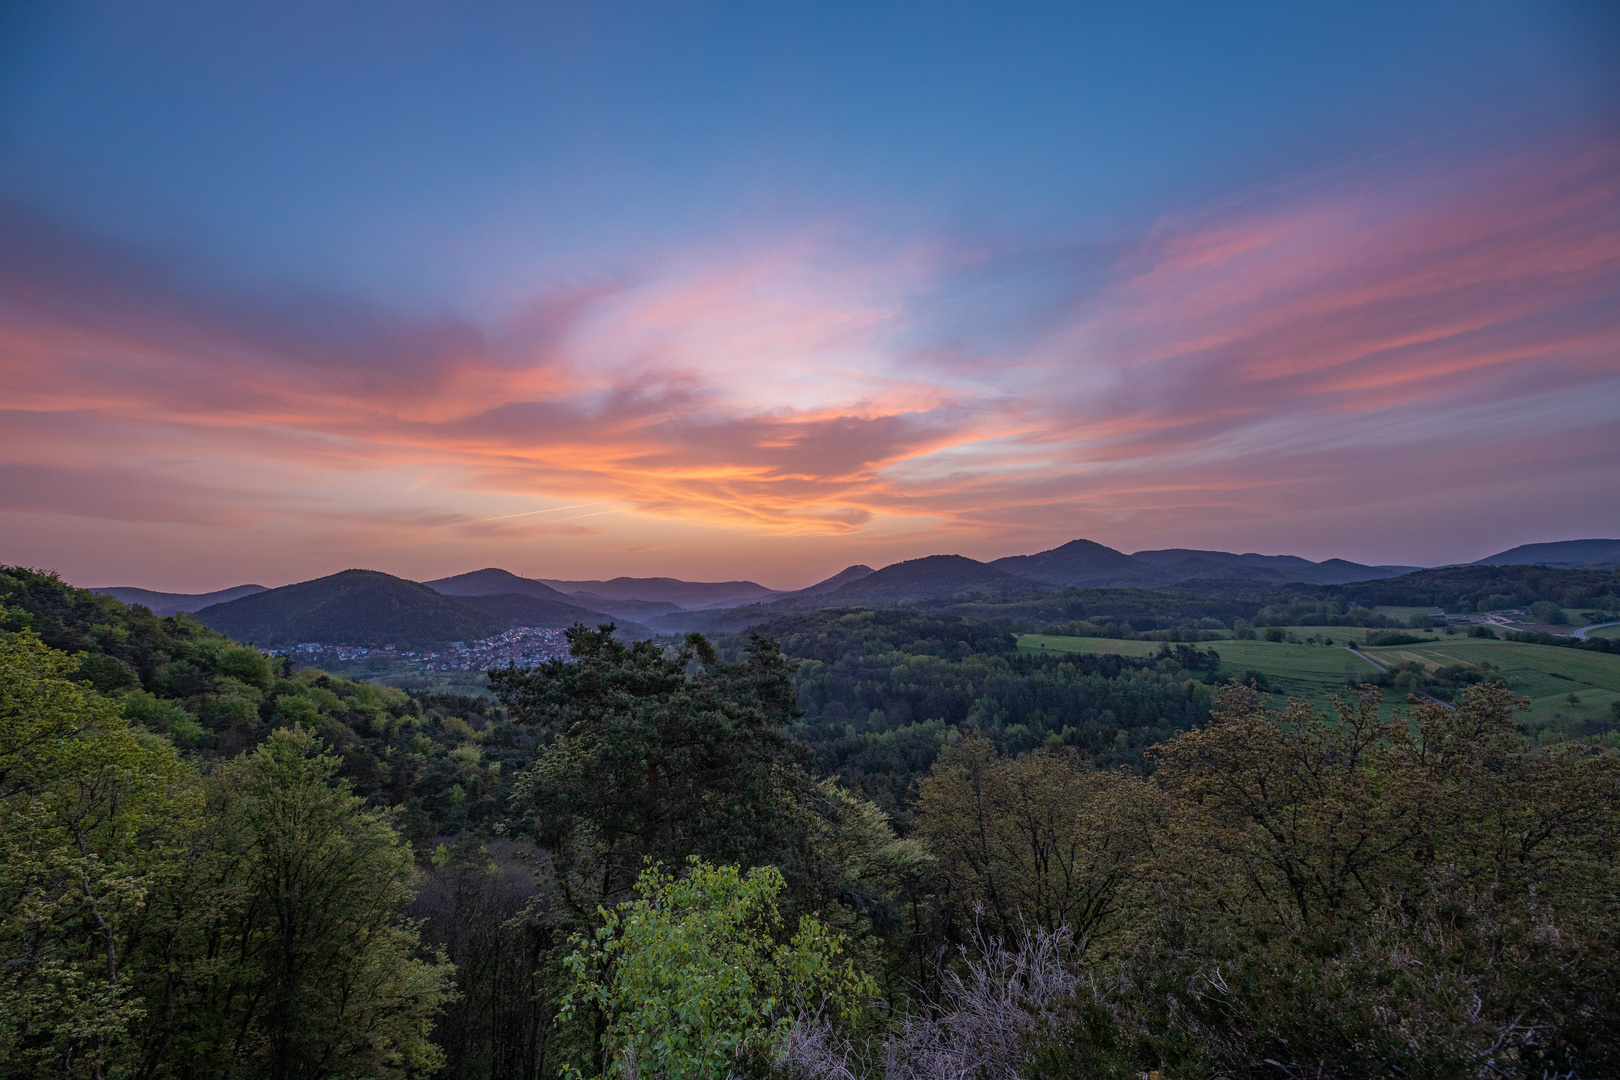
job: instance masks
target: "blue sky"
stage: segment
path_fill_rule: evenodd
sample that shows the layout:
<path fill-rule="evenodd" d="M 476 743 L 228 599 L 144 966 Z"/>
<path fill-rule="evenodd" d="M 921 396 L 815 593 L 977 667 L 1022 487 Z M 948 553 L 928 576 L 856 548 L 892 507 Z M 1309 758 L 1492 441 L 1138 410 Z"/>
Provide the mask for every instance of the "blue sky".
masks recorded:
<path fill-rule="evenodd" d="M 13 19 L 3 129 L 3 190 L 17 201 L 141 244 L 157 245 L 220 268 L 300 282 L 474 303 L 512 277 L 583 271 L 654 248 L 786 218 L 847 220 L 903 234 L 945 228 L 1100 238 L 1163 213 L 1434 140 L 1474 138 L 1478 127 L 1547 123 L 1602 106 L 1598 20 L 1574 4 L 1458 4 L 644 4 L 50 4 Z"/>

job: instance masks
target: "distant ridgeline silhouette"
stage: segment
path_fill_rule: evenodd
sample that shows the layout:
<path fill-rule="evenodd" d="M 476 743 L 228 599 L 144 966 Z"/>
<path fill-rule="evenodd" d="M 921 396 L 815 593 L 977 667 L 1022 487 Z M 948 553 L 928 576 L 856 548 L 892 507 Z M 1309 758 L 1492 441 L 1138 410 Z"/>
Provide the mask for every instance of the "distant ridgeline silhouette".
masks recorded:
<path fill-rule="evenodd" d="M 518 626 L 557 628 L 580 622 L 590 625 L 615 621 L 610 615 L 566 602 L 518 592 L 449 597 L 425 585 L 375 571 L 357 569 L 258 593 L 202 609 L 196 616 L 204 625 L 242 641 L 266 647 L 285 646 L 301 642 L 375 644 L 424 647 L 457 640 L 470 641 L 492 636 Z M 648 636 L 647 628 L 627 626 L 626 630 Z"/>
<path fill-rule="evenodd" d="M 1005 602 L 1021 596 L 1038 605 L 1038 598 L 1063 589 L 1145 589 L 1212 597 L 1230 597 L 1268 587 L 1327 587 L 1334 595 L 1357 583 L 1390 582 L 1367 595 L 1406 597 L 1413 604 L 1468 591 L 1473 575 L 1515 565 L 1589 571 L 1620 569 L 1620 540 L 1591 539 L 1523 545 L 1468 564 L 1431 571 L 1412 566 L 1360 564 L 1336 558 L 1317 563 L 1297 556 L 1173 548 L 1125 553 L 1082 538 L 1046 551 L 985 562 L 950 554 L 908 560 L 877 569 L 857 564 L 802 590 L 774 590 L 751 581 L 696 582 L 667 577 L 578 580 L 528 578 L 494 567 L 420 583 L 369 570 L 352 570 L 276 589 L 251 584 L 205 594 L 165 593 L 125 586 L 93 590 L 166 614 L 190 610 L 205 624 L 244 641 L 271 647 L 303 642 L 385 643 L 417 647 L 486 637 L 517 626 L 554 627 L 615 621 L 626 635 L 734 630 L 793 612 L 843 606 Z"/>

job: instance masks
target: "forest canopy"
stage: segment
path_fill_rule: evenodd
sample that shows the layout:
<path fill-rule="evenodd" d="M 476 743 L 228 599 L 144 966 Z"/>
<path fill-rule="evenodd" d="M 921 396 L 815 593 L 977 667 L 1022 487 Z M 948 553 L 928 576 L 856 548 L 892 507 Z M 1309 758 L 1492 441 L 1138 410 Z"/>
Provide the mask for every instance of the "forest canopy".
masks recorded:
<path fill-rule="evenodd" d="M 943 1076 L 1608 1076 L 1620 1071 L 1620 870 L 1620 758 L 1598 745 L 1526 739 L 1510 689 L 1486 676 L 1390 709 L 1375 686 L 1348 687 L 1328 713 L 1214 680 L 1219 658 L 1199 644 L 1165 642 L 1147 657 L 1029 655 L 1002 624 L 950 612 L 844 610 L 793 616 L 750 636 L 625 644 L 609 627 L 570 630 L 571 659 L 491 673 L 494 700 L 406 694 L 291 666 L 178 617 L 161 618 L 15 567 L 4 571 L 0 655 L 0 1076 L 168 1077 Z"/>

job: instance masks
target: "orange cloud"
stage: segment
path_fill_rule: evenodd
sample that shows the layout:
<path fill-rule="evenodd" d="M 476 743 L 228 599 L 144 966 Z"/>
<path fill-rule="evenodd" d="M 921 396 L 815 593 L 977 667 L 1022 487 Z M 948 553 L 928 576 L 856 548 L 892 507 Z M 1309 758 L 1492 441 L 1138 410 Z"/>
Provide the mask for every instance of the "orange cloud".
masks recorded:
<path fill-rule="evenodd" d="M 1612 141 L 1543 145 L 1459 177 L 1460 167 L 1405 182 L 1364 175 L 1163 225 L 1105 266 L 1086 254 L 1048 263 L 910 250 L 880 257 L 825 232 L 735 253 L 685 253 L 619 278 L 560 286 L 499 326 L 410 316 L 327 298 L 239 297 L 11 213 L 0 218 L 0 511 L 254 528 L 270 513 L 288 530 L 436 544 L 614 533 L 651 550 L 649 521 L 685 521 L 760 536 L 876 537 L 897 523 L 962 530 L 1003 545 L 1011 537 L 1207 529 L 1223 513 L 1278 519 L 1312 506 L 1376 504 L 1431 485 L 1477 484 L 1476 469 L 1596 469 L 1620 409 L 1620 154 Z M 589 520 L 527 519 L 523 499 L 600 505 Z M 1011 311 L 951 299 L 1013 296 Z M 1007 288 L 952 291 L 963 274 Z M 1366 483 L 1368 461 L 1400 474 Z"/>

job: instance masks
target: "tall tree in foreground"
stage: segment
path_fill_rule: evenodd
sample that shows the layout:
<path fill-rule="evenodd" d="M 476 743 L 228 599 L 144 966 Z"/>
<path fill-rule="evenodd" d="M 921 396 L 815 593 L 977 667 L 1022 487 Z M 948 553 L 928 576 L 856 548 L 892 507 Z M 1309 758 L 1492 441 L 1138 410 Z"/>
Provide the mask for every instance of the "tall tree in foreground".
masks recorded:
<path fill-rule="evenodd" d="M 177 841 L 195 825 L 201 801 L 188 773 L 167 741 L 130 729 L 116 706 L 67 677 L 80 667 L 77 659 L 43 645 L 31 632 L 0 633 L 0 1075 L 104 1076 L 125 1051 L 127 1039 L 145 1012 L 129 959 L 131 928 L 148 896 L 176 871 Z"/>
<path fill-rule="evenodd" d="M 1151 791 L 1130 773 L 1095 769 L 1070 748 L 1038 751 L 1022 759 L 1001 755 L 985 739 L 969 738 L 948 750 L 921 785 L 916 824 L 940 860 L 942 902 L 962 937 L 974 929 L 1010 942 L 1036 927 L 1069 930 L 1065 943 L 1083 948 L 1117 911 L 1122 887 L 1138 869 L 1151 819 Z"/>
<path fill-rule="evenodd" d="M 450 965 L 418 956 L 418 933 L 401 916 L 412 895 L 413 856 L 383 811 L 371 810 L 334 777 L 338 764 L 307 731 L 282 728 L 254 752 L 228 762 L 208 778 L 207 833 L 200 839 L 187 877 L 154 904 L 145 938 L 150 982 L 144 1068 L 147 1075 L 261 1077 L 271 1080 L 315 1080 L 339 1076 L 398 1077 L 430 1074 L 442 1064 L 442 1055 L 429 1038 L 434 1017 L 449 991 Z"/>
<path fill-rule="evenodd" d="M 1163 794 L 1163 825 L 1138 879 L 1137 945 L 1116 989 L 1123 1044 L 1140 1037 L 1175 1075 L 1259 1072 L 1280 1061 L 1285 1075 L 1367 1077 L 1401 1074 L 1434 1077 L 1613 1075 L 1620 1062 L 1613 1032 L 1620 1017 L 1620 937 L 1620 758 L 1584 747 L 1535 748 L 1514 729 L 1515 699 L 1504 685 L 1464 690 L 1452 707 L 1423 700 L 1408 714 L 1382 715 L 1376 694 L 1364 693 L 1329 717 L 1296 702 L 1276 711 L 1251 690 L 1232 688 L 1208 728 L 1183 734 L 1160 748 L 1154 782 Z"/>

